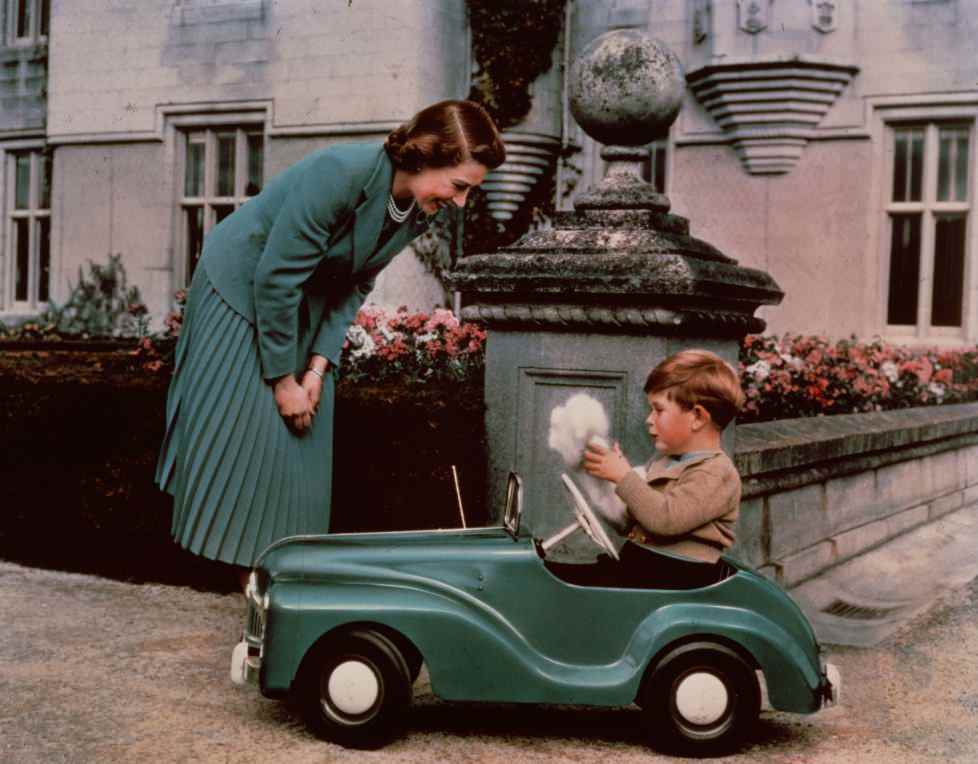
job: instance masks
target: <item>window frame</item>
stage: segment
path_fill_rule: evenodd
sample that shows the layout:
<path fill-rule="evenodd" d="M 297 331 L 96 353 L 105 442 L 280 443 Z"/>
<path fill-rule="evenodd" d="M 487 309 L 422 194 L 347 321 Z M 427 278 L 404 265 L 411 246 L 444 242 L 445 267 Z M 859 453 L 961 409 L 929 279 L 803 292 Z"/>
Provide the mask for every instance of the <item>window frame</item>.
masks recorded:
<path fill-rule="evenodd" d="M 975 295 L 978 270 L 974 261 L 978 254 L 978 152 L 978 101 L 972 95 L 968 100 L 949 104 L 942 101 L 921 105 L 910 105 L 881 100 L 870 104 L 876 116 L 874 123 L 875 153 L 874 170 L 878 199 L 874 224 L 877 271 L 878 316 L 876 324 L 868 333 L 880 333 L 886 340 L 906 344 L 963 345 L 974 341 L 978 332 L 978 300 Z M 960 327 L 932 326 L 936 223 L 937 219 L 948 214 L 966 216 Z M 892 216 L 900 213 L 921 214 L 920 264 L 916 324 L 890 324 L 888 318 L 891 254 Z M 943 127 L 968 127 L 968 202 L 937 202 L 939 152 L 939 130 Z M 924 127 L 924 159 L 921 198 L 920 202 L 893 202 L 893 193 L 896 129 L 913 126 Z"/>
<path fill-rule="evenodd" d="M 29 316 L 39 314 L 49 306 L 54 285 L 51 209 L 53 201 L 53 179 L 49 178 L 49 195 L 47 207 L 41 207 L 41 171 L 48 148 L 42 142 L 9 146 L 0 146 L 3 162 L 4 193 L 2 244 L 2 277 L 0 281 L 0 313 Z M 16 293 L 17 255 L 15 244 L 15 220 L 28 220 L 28 261 L 27 300 L 19 300 Z M 48 220 L 48 299 L 40 300 L 39 288 L 41 251 L 38 234 L 40 220 Z M 17 157 L 24 154 L 30 155 L 27 209 L 16 209 L 16 183 Z M 53 175 L 53 157 L 48 171 Z"/>
<path fill-rule="evenodd" d="M 48 41 L 51 16 L 50 9 L 50 0 L 5 0 L 6 22 L 4 37 L 6 44 L 11 47 L 20 47 L 44 44 Z M 22 1 L 32 9 L 27 34 L 23 35 L 18 35 L 19 6 Z M 48 29 L 43 29 L 43 23 L 46 18 Z"/>
<path fill-rule="evenodd" d="M 185 210 L 191 206 L 205 206 L 203 236 L 216 224 L 212 205 L 233 204 L 235 209 L 251 197 L 245 196 L 243 184 L 247 182 L 247 134 L 258 134 L 262 135 L 262 186 L 267 178 L 269 135 L 267 114 L 264 108 L 256 111 L 224 111 L 202 114 L 185 113 L 171 115 L 167 122 L 170 138 L 173 192 L 173 212 L 171 221 L 172 243 L 172 268 L 174 289 L 188 288 L 191 275 Z M 243 137 L 236 140 L 235 166 L 244 170 L 236 172 L 234 196 L 207 195 L 215 181 L 217 133 L 232 132 Z M 185 181 L 187 151 L 190 135 L 203 132 L 205 139 L 204 176 L 204 196 L 186 196 Z"/>

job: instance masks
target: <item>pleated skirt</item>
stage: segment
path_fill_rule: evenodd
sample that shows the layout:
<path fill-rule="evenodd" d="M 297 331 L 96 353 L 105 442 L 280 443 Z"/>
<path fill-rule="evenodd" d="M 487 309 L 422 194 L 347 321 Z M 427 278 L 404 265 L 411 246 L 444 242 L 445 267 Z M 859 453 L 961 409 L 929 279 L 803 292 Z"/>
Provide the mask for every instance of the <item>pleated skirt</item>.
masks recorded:
<path fill-rule="evenodd" d="M 201 266 L 196 271 L 187 299 L 182 330 L 175 352 L 175 368 L 166 405 L 167 428 L 156 471 L 156 483 L 175 498 L 171 531 L 176 542 L 196 555 L 237 565 L 250 566 L 270 543 L 291 535 L 329 532 L 334 394 L 333 374 L 326 375 L 320 408 L 309 430 L 295 436 L 279 415 L 271 386 L 262 379 L 256 329 L 219 296 Z"/>

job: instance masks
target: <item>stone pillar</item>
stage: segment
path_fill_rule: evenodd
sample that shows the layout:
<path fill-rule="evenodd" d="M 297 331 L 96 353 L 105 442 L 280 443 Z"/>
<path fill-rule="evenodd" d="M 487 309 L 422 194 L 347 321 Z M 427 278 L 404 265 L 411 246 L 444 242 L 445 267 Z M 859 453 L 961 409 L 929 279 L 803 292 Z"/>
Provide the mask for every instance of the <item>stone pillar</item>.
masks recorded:
<path fill-rule="evenodd" d="M 611 163 L 606 178 L 578 199 L 575 212 L 557 213 L 550 229 L 531 232 L 513 245 L 495 253 L 464 258 L 450 275 L 452 286 L 468 297 L 462 318 L 488 326 L 486 381 L 487 426 L 490 457 L 490 512 L 501 511 L 506 475 L 512 469 L 523 475 L 525 486 L 525 521 L 539 537 L 566 525 L 571 514 L 559 477 L 565 466 L 547 443 L 551 410 L 582 390 L 601 401 L 610 417 L 611 433 L 634 464 L 646 460 L 653 452 L 644 424 L 648 412 L 643 387 L 649 369 L 669 354 L 686 347 L 708 348 L 736 365 L 740 338 L 763 330 L 764 322 L 752 314 L 760 305 L 780 303 L 783 293 L 766 272 L 745 268 L 707 243 L 690 236 L 688 220 L 669 213 L 670 201 L 640 178 L 641 147 L 665 133 L 677 115 L 685 86 L 678 59 L 663 45 L 634 30 L 616 30 L 600 36 L 584 50 L 571 69 L 568 85 L 574 117 L 588 134 L 606 145 L 602 156 Z M 590 555 L 593 551 L 579 533 L 565 551 L 570 557 Z M 724 443 L 732 448 L 732 431 Z"/>

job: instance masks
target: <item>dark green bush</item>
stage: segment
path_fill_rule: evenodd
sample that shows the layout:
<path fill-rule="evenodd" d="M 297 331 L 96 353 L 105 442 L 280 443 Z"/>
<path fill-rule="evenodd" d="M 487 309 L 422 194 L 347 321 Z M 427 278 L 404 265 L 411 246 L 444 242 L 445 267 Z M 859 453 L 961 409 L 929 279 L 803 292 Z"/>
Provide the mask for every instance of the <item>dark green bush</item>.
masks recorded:
<path fill-rule="evenodd" d="M 170 539 L 171 500 L 152 484 L 156 459 L 163 432 L 167 375 L 132 373 L 129 353 L 102 354 L 69 352 L 7 351 L 0 353 L 0 477 L 5 489 L 0 519 L 0 557 L 32 565 L 96 573 L 136 581 L 158 581 L 229 590 L 236 586 L 229 572 L 181 550 Z M 398 385 L 375 388 L 340 384 L 337 396 L 332 531 L 395 530 L 458 526 L 458 512 L 449 465 L 458 466 L 469 523 L 485 523 L 485 452 L 482 389 L 473 385 L 408 392 Z"/>

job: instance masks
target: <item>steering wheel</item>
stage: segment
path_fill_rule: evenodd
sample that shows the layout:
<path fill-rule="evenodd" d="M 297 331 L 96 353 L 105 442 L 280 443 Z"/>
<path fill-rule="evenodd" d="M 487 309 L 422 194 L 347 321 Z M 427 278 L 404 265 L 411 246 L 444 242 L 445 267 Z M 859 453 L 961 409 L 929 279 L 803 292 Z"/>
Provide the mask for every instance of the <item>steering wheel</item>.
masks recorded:
<path fill-rule="evenodd" d="M 562 473 L 561 478 L 572 499 L 577 524 L 597 546 L 607 553 L 615 560 L 619 559 L 618 552 L 605 530 L 597 518 L 578 487 L 566 473 Z"/>

